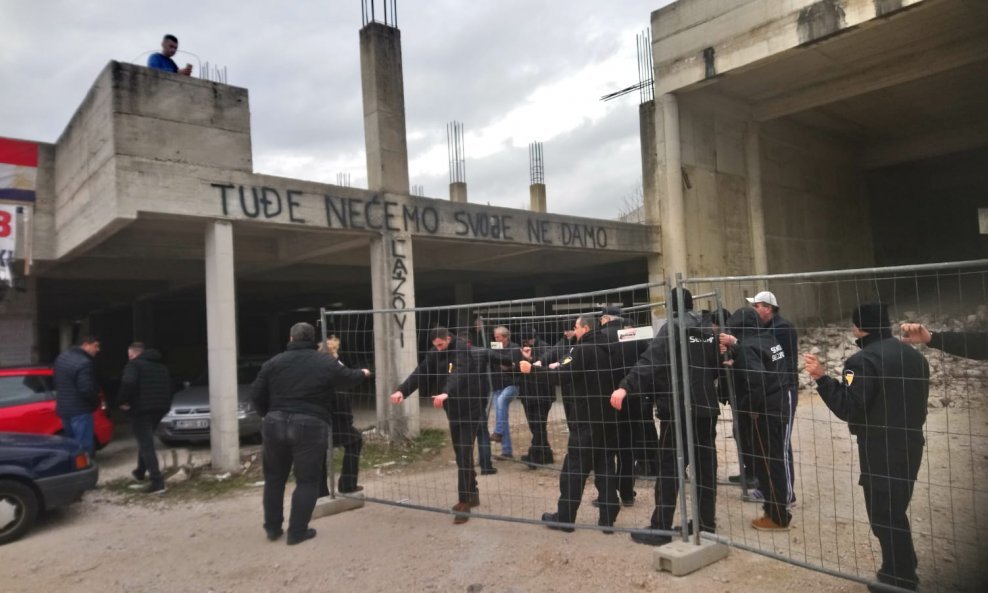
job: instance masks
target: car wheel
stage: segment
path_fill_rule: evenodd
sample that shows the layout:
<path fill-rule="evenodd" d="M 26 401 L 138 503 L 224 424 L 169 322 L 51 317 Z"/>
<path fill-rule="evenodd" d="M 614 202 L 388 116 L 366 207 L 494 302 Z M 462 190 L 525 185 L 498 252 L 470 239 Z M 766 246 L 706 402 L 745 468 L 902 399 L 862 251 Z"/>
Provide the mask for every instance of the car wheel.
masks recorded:
<path fill-rule="evenodd" d="M 11 480 L 0 480 L 0 545 L 15 541 L 25 534 L 35 522 L 39 508 L 39 502 L 37 496 L 32 488 L 20 482 Z"/>

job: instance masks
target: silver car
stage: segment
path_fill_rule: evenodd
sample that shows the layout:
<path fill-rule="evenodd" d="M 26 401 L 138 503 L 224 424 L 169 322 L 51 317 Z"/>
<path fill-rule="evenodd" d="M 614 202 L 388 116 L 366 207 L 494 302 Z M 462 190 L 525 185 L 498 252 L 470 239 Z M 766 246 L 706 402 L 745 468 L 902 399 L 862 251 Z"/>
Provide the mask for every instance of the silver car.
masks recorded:
<path fill-rule="evenodd" d="M 176 393 L 173 397 L 171 408 L 162 419 L 157 431 L 157 436 L 166 444 L 182 442 L 209 442 L 211 418 L 208 379 L 208 373 L 204 373 L 198 380 L 186 384 L 185 388 Z M 246 361 L 238 364 L 237 372 L 238 410 L 239 432 L 241 439 L 260 443 L 261 435 L 261 419 L 250 400 L 250 388 L 264 361 Z"/>

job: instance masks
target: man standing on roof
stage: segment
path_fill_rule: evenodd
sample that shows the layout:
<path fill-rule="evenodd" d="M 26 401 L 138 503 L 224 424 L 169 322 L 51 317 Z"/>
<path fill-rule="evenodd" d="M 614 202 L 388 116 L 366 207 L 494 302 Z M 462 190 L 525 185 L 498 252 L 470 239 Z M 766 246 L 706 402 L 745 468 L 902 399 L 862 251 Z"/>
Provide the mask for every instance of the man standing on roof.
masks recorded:
<path fill-rule="evenodd" d="M 178 39 L 174 35 L 166 34 L 163 38 L 161 43 L 162 51 L 159 53 L 155 53 L 150 56 L 147 63 L 148 68 L 165 71 L 165 72 L 176 73 L 187 76 L 191 75 L 192 65 L 188 64 L 180 70 L 172 58 L 178 50 Z"/>

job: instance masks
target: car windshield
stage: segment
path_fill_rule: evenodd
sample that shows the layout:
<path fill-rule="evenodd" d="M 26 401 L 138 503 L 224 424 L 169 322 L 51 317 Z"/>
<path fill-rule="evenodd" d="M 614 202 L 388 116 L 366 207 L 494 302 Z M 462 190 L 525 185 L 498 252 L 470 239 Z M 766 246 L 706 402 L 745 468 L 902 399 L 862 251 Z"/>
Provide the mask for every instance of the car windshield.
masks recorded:
<path fill-rule="evenodd" d="M 11 377 L 0 377 L 0 408 L 34 403 L 54 399 L 54 395 L 50 376 L 36 375 L 27 375 Z"/>

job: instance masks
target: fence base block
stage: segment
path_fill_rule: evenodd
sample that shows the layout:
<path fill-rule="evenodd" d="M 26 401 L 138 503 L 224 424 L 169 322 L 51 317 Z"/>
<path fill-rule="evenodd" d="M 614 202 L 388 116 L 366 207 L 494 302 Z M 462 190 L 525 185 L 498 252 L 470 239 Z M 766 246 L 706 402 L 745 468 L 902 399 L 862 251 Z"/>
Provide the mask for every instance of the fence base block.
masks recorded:
<path fill-rule="evenodd" d="M 364 506 L 365 502 L 363 494 L 356 494 L 345 497 L 339 496 L 335 498 L 329 496 L 323 497 L 318 499 L 312 514 L 313 519 L 336 514 L 351 510 L 355 510 Z"/>
<path fill-rule="evenodd" d="M 655 549 L 653 555 L 653 565 L 656 571 L 667 571 L 676 576 L 682 576 L 693 572 L 727 557 L 730 547 L 717 542 L 702 540 L 699 545 L 681 541 L 674 541 Z"/>

